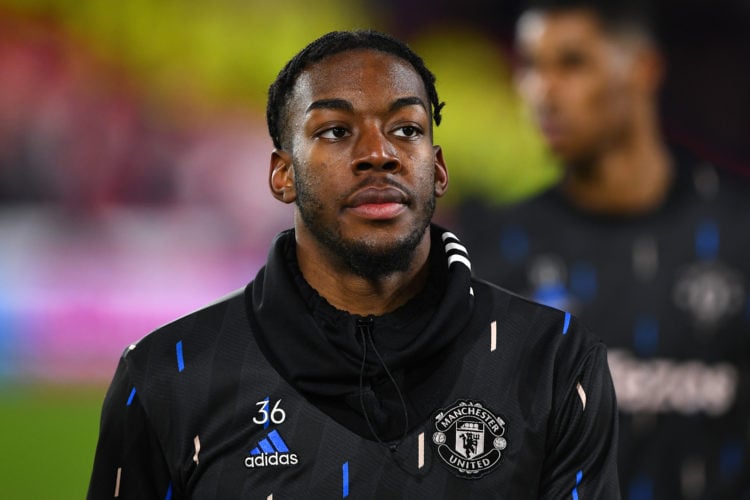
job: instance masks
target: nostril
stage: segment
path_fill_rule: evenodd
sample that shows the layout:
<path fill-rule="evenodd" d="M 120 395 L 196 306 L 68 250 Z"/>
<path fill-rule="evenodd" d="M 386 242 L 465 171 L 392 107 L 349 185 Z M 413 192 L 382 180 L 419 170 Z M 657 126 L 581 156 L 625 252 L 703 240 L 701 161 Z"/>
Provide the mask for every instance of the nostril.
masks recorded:
<path fill-rule="evenodd" d="M 373 162 L 361 161 L 354 164 L 354 169 L 359 172 L 364 172 L 370 170 L 376 170 L 374 169 L 391 172 L 398 170 L 400 165 L 398 161 L 390 161 L 381 163 L 379 162 Z"/>

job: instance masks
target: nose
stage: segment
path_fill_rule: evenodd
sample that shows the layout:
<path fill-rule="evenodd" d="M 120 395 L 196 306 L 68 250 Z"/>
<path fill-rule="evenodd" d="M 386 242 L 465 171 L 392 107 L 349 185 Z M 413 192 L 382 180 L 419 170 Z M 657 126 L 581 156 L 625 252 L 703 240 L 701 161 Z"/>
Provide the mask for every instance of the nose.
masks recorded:
<path fill-rule="evenodd" d="M 351 165 L 354 172 L 362 172 L 376 169 L 393 173 L 401 169 L 401 164 L 395 147 L 378 126 L 370 126 L 362 129 L 355 143 Z"/>

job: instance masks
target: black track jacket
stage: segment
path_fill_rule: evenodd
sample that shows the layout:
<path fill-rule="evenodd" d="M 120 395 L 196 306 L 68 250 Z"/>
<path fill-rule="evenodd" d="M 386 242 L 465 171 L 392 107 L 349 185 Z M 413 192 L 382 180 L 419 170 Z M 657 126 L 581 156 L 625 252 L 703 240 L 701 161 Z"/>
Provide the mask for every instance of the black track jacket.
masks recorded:
<path fill-rule="evenodd" d="M 616 403 L 603 345 L 568 313 L 533 303 L 471 276 L 468 252 L 453 234 L 433 225 L 429 280 L 424 291 L 401 308 L 384 316 L 360 317 L 333 308 L 305 282 L 296 264 L 293 230 L 278 235 L 265 266 L 246 289 L 161 328 L 125 350 L 106 397 L 88 499 L 341 499 L 619 499 L 616 469 Z"/>

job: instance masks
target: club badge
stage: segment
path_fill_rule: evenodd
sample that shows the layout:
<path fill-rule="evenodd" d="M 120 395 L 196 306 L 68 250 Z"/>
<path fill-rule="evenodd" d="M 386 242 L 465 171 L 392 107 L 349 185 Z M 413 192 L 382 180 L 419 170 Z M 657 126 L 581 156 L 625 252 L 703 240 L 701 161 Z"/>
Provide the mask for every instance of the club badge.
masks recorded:
<path fill-rule="evenodd" d="M 437 453 L 445 464 L 461 478 L 476 479 L 488 473 L 498 465 L 503 452 L 507 446 L 504 420 L 476 401 L 460 400 L 447 409 L 440 409 L 434 416 L 432 441 Z"/>
<path fill-rule="evenodd" d="M 698 328 L 705 331 L 710 331 L 714 330 L 742 310 L 745 294 L 741 275 L 736 271 L 716 262 L 697 262 L 681 273 L 680 277 L 673 290 L 673 299 L 678 307 L 689 314 Z"/>

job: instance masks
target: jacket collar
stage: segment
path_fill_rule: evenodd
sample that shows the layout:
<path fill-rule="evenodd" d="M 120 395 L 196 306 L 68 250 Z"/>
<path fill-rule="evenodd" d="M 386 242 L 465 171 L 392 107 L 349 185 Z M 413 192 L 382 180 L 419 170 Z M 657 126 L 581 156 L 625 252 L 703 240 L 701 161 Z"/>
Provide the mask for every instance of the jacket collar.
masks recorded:
<path fill-rule="evenodd" d="M 247 289 L 246 296 L 248 312 L 257 341 L 271 363 L 290 384 L 307 396 L 338 397 L 358 393 L 363 351 L 356 324 L 361 317 L 334 308 L 305 281 L 297 265 L 294 229 L 279 234 L 274 241 L 267 262 Z M 467 253 L 456 237 L 438 226 L 432 225 L 428 280 L 423 291 L 397 310 L 381 316 L 372 317 L 372 337 L 389 369 L 395 374 L 430 358 L 453 341 L 462 331 L 471 317 L 474 301 L 470 283 L 471 271 Z M 370 355 L 363 371 L 367 379 L 376 379 L 383 376 L 382 362 Z"/>

